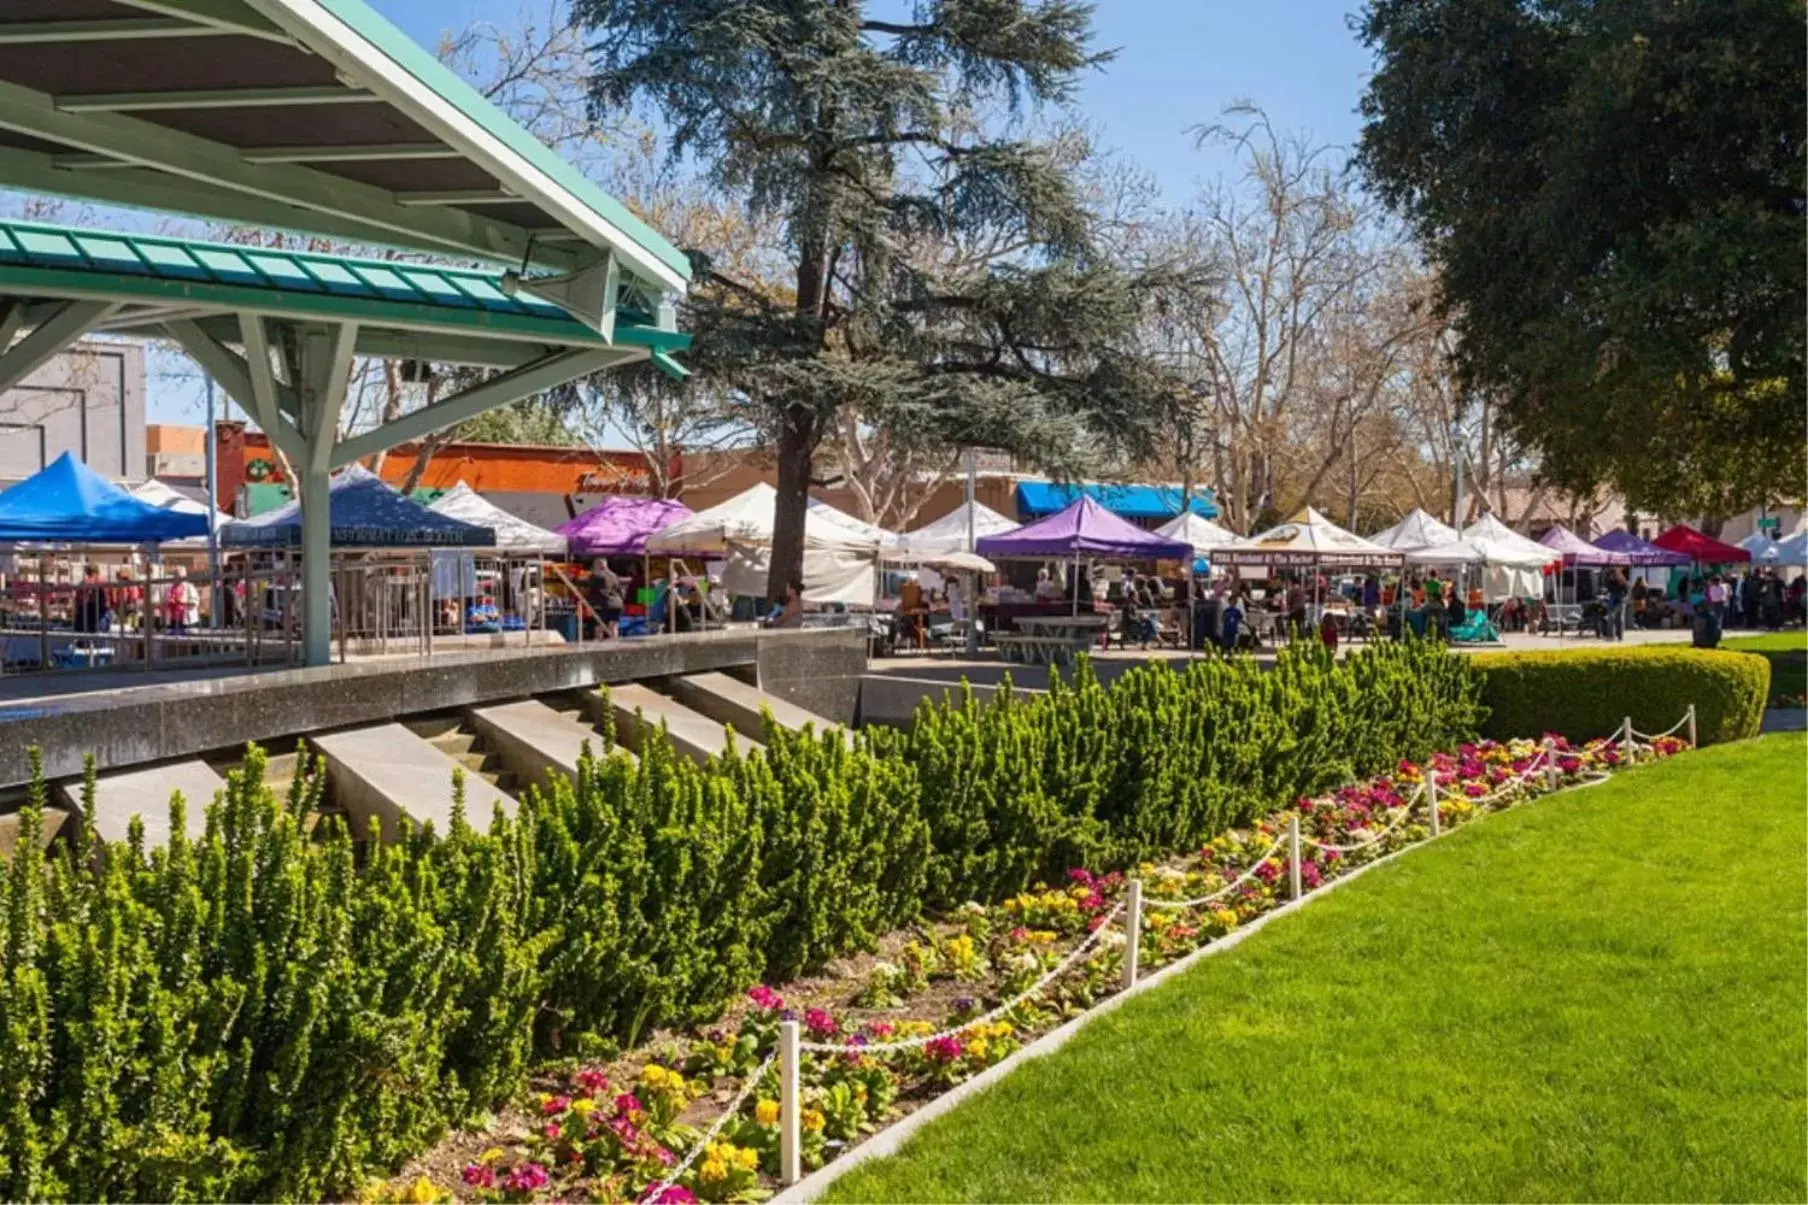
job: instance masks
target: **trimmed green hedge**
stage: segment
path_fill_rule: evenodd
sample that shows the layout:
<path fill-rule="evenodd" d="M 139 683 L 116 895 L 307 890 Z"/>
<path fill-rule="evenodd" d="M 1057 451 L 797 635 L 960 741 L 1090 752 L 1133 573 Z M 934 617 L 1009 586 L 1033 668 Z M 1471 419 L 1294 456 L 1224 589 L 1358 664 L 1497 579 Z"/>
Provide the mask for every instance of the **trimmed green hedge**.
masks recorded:
<path fill-rule="evenodd" d="M 1703 745 L 1756 736 L 1768 698 L 1770 668 L 1764 657 L 1744 653 L 1663 646 L 1625 648 L 1476 654 L 1473 659 L 1484 676 L 1482 702 L 1491 710 L 1483 734 L 1497 738 L 1523 737 L 1552 730 L 1574 741 L 1609 736 L 1628 715 L 1640 731 L 1660 732 L 1674 724 L 1692 703 L 1697 707 L 1698 738 Z"/>

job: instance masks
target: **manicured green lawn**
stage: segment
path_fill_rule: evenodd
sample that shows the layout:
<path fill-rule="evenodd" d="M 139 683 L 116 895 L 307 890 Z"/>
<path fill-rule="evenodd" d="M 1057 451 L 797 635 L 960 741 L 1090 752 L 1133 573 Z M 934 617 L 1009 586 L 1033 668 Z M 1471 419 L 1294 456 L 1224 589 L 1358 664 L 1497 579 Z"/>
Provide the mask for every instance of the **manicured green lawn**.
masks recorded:
<path fill-rule="evenodd" d="M 853 1171 L 828 1196 L 846 1201 L 1205 1200 L 1808 1200 L 1808 989 L 1803 972 L 1808 953 L 1808 741 L 1793 733 L 1708 749 L 1505 813 L 1384 866 L 1087 1028 L 1057 1055 L 1029 1063 L 991 1091 L 929 1127 L 900 1156 Z"/>
<path fill-rule="evenodd" d="M 1797 630 L 1734 638 L 1723 641 L 1723 646 L 1732 650 L 1765 655 L 1771 664 L 1770 698 L 1780 695 L 1797 696 L 1808 692 L 1808 631 Z"/>
<path fill-rule="evenodd" d="M 1808 628 L 1749 636 L 1736 636 L 1723 639 L 1722 646 L 1733 650 L 1751 652 L 1779 652 L 1808 650 Z"/>

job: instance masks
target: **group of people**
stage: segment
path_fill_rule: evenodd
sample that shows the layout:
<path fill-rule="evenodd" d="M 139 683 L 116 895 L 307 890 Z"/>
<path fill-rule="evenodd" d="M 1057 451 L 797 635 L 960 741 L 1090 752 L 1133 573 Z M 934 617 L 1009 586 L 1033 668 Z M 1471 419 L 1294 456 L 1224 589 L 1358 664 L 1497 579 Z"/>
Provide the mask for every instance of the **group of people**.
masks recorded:
<path fill-rule="evenodd" d="M 142 622 L 145 587 L 136 582 L 128 569 L 121 567 L 111 583 L 104 579 L 98 566 L 90 564 L 84 570 L 82 580 L 75 590 L 71 626 L 77 633 L 102 634 L 113 631 L 116 624 L 123 629 L 138 626 Z M 196 586 L 187 580 L 186 570 L 178 565 L 173 571 L 173 579 L 164 586 L 159 609 L 165 630 L 172 634 L 185 634 L 199 624 L 200 594 Z"/>
<path fill-rule="evenodd" d="M 659 579 L 652 583 L 656 593 L 654 605 L 648 608 L 648 620 L 657 620 L 661 629 L 682 633 L 698 630 L 707 621 L 717 621 L 727 618 L 720 593 L 710 590 L 707 580 L 687 572 L 682 561 L 673 561 L 671 580 Z M 605 559 L 597 559 L 583 583 L 584 631 L 588 639 L 612 639 L 620 637 L 622 620 L 632 601 L 639 598 L 644 585 L 636 568 L 631 567 L 626 574 L 616 572 Z"/>

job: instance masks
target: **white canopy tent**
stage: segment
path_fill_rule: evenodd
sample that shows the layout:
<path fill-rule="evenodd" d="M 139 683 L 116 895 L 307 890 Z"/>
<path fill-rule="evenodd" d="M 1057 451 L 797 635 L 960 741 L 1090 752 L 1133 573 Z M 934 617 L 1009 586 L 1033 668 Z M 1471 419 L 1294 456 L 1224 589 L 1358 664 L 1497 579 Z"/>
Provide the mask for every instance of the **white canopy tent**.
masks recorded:
<path fill-rule="evenodd" d="M 440 514 L 494 530 L 496 547 L 509 552 L 536 553 L 562 558 L 566 551 L 566 538 L 516 517 L 488 501 L 461 480 L 429 505 L 429 509 Z"/>
<path fill-rule="evenodd" d="M 885 554 L 888 561 L 920 561 L 932 556 L 959 552 L 972 553 L 973 549 L 969 541 L 969 515 L 971 515 L 971 532 L 974 540 L 1016 529 L 1019 524 L 981 503 L 966 504 L 918 529 L 902 533 L 897 539 L 897 545 Z"/>
<path fill-rule="evenodd" d="M 724 558 L 723 587 L 730 594 L 760 596 L 766 592 L 777 500 L 774 487 L 762 483 L 652 534 L 645 544 L 650 555 L 701 555 Z M 805 522 L 804 597 L 810 601 L 872 606 L 876 599 L 878 559 L 884 533 L 812 498 Z"/>
<path fill-rule="evenodd" d="M 1778 564 L 1781 557 L 1780 544 L 1762 532 L 1756 532 L 1737 542 L 1738 547 L 1750 553 L 1753 565 Z"/>
<path fill-rule="evenodd" d="M 1804 529 L 1777 543 L 1777 559 L 1774 564 L 1795 567 L 1808 567 L 1808 529 Z"/>
<path fill-rule="evenodd" d="M 154 476 L 128 489 L 133 496 L 158 508 L 178 513 L 204 515 L 208 513 L 207 506 L 170 486 Z M 233 521 L 233 516 L 225 512 L 214 510 L 214 529 L 218 530 Z M 190 546 L 208 544 L 208 538 L 204 535 L 171 542 L 172 544 Z"/>
<path fill-rule="evenodd" d="M 1463 530 L 1461 544 L 1480 553 L 1485 570 L 1483 582 L 1484 597 L 1491 601 L 1512 597 L 1543 597 L 1543 568 L 1561 557 L 1552 549 L 1513 531 L 1491 514 L 1486 514 Z M 1447 550 L 1427 548 L 1414 557 L 1414 561 L 1424 561 Z"/>
<path fill-rule="evenodd" d="M 1193 547 L 1195 556 L 1210 559 L 1216 550 L 1235 542 L 1240 538 L 1237 534 L 1192 511 L 1187 511 L 1157 529 L 1157 534 L 1167 538 L 1187 543 Z"/>
<path fill-rule="evenodd" d="M 1370 542 L 1338 526 L 1312 507 L 1306 507 L 1291 520 L 1261 533 L 1224 544 L 1214 553 L 1214 559 L 1224 565 L 1299 568 L 1349 568 L 1399 564 L 1404 556 L 1398 550 Z"/>
<path fill-rule="evenodd" d="M 1443 523 L 1421 508 L 1415 508 L 1393 526 L 1370 537 L 1372 543 L 1410 553 L 1415 550 L 1453 544 L 1460 538 L 1457 530 Z"/>

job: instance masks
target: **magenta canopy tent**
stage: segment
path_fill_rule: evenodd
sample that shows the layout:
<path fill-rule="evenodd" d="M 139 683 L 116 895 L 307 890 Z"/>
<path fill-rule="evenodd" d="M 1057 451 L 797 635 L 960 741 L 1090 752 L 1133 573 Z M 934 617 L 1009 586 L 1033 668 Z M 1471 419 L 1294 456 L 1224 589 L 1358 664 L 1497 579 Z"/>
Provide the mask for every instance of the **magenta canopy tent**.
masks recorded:
<path fill-rule="evenodd" d="M 1691 564 L 1690 556 L 1660 547 L 1622 529 L 1616 529 L 1605 534 L 1594 542 L 1596 547 L 1608 551 L 1626 554 L 1634 566 L 1682 566 Z"/>
<path fill-rule="evenodd" d="M 979 555 L 992 559 L 1070 558 L 1085 556 L 1140 560 L 1151 559 L 1191 561 L 1194 555 L 1193 547 L 1184 541 L 1172 540 L 1140 528 L 1106 509 L 1089 495 L 1083 495 L 1065 509 L 1011 531 L 980 538 L 975 548 Z"/>
<path fill-rule="evenodd" d="M 1561 525 L 1556 525 L 1545 532 L 1538 542 L 1560 553 L 1564 566 L 1630 566 L 1633 562 L 1629 554 L 1609 550 L 1587 542 Z"/>
<path fill-rule="evenodd" d="M 557 534 L 566 537 L 573 558 L 643 556 L 648 536 L 689 516 L 694 512 L 677 500 L 634 497 L 609 497 L 556 529 Z"/>

